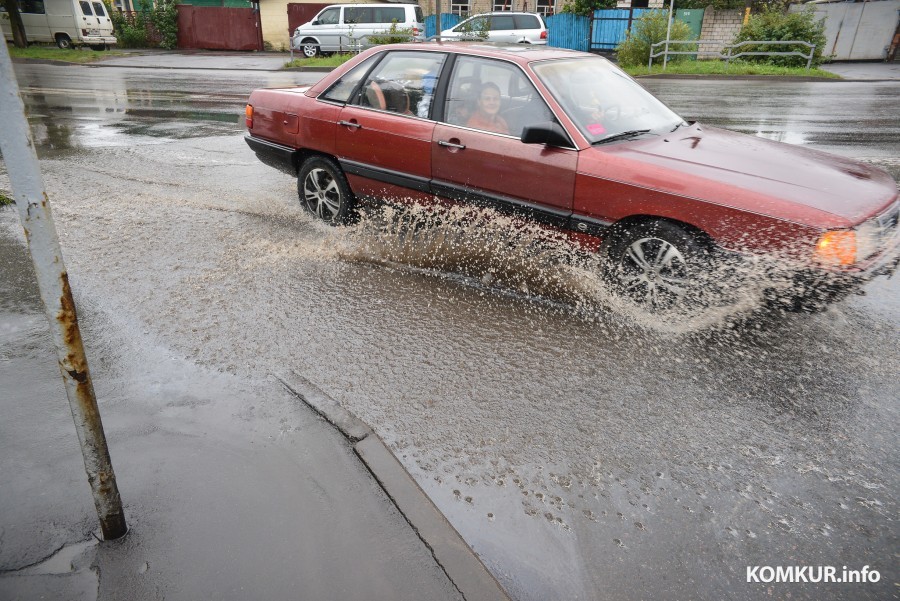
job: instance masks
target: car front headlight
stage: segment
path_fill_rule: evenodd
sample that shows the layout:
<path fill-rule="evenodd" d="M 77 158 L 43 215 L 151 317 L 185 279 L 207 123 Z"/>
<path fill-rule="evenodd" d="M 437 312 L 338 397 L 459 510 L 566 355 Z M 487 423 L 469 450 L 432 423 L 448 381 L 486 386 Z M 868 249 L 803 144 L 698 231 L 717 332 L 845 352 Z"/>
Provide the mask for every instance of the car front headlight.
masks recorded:
<path fill-rule="evenodd" d="M 821 264 L 837 266 L 849 266 L 864 260 L 876 254 L 882 246 L 882 227 L 876 219 L 871 219 L 850 230 L 831 230 L 822 234 L 817 241 L 815 250 L 816 258 Z"/>
<path fill-rule="evenodd" d="M 854 264 L 857 259 L 857 232 L 853 230 L 831 230 L 822 234 L 816 242 L 815 251 L 816 259 L 821 263 L 828 265 L 845 266 Z"/>

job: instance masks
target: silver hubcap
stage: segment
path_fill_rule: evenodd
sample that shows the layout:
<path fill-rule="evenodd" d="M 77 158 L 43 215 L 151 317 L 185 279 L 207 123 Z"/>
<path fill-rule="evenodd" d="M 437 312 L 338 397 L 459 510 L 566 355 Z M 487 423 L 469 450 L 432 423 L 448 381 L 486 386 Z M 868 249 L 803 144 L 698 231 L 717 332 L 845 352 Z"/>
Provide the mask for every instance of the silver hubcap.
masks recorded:
<path fill-rule="evenodd" d="M 642 238 L 629 245 L 620 262 L 621 280 L 624 292 L 636 301 L 649 304 L 654 307 L 669 307 L 683 298 L 688 290 L 688 268 L 684 257 L 678 249 L 667 241 L 657 238 Z"/>
<path fill-rule="evenodd" d="M 306 57 L 311 58 L 315 57 L 317 53 L 317 46 L 311 44 L 307 44 L 303 46 L 303 52 Z"/>
<path fill-rule="evenodd" d="M 311 170 L 305 178 L 303 192 L 306 204 L 310 211 L 324 221 L 332 221 L 339 213 L 341 206 L 341 193 L 334 178 L 324 169 L 317 168 Z"/>

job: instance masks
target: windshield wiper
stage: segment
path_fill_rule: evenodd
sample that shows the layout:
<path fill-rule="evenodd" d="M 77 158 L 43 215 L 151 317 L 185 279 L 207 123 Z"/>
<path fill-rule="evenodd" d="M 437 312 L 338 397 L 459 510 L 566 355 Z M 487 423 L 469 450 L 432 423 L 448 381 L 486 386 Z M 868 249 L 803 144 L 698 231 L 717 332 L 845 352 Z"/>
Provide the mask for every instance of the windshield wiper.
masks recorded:
<path fill-rule="evenodd" d="M 652 132 L 650 129 L 642 129 L 640 130 L 631 130 L 608 136 L 593 143 L 593 145 L 603 144 L 609 142 L 636 137 L 642 135 Z"/>
<path fill-rule="evenodd" d="M 669 132 L 673 132 L 682 127 L 685 127 L 689 125 L 687 122 L 682 121 L 682 122 L 677 123 Z"/>

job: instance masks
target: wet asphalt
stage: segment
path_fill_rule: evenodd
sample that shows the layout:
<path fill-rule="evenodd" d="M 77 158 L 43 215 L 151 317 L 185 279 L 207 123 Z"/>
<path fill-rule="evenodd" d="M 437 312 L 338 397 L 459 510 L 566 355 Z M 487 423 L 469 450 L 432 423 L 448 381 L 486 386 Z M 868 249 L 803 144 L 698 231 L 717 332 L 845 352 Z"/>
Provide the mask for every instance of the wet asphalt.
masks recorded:
<path fill-rule="evenodd" d="M 321 75 L 308 73 L 199 71 L 16 65 L 85 328 L 96 360 L 100 390 L 123 386 L 136 360 L 155 381 L 166 382 L 165 362 L 140 360 L 148 347 L 193 369 L 257 383 L 291 370 L 301 373 L 373 427 L 515 599 L 754 599 L 880 599 L 895 594 L 897 538 L 897 371 L 900 366 L 900 279 L 880 280 L 822 314 L 747 316 L 724 311 L 699 331 L 676 324 L 631 321 L 607 307 L 584 308 L 570 301 L 587 276 L 566 265 L 520 262 L 528 243 L 501 245 L 482 231 L 459 229 L 459 269 L 431 263 L 425 250 L 443 232 L 426 230 L 417 237 L 373 223 L 337 232 L 310 222 L 297 205 L 294 180 L 258 163 L 241 138 L 240 115 L 246 95 L 256 87 L 311 83 Z M 644 84 L 682 115 L 702 122 L 865 160 L 900 176 L 898 81 L 814 82 L 644 80 Z M 875 584 L 747 584 L 747 567 L 780 565 L 869 566 L 882 576 Z M 4 270 L 4 316 L 30 331 L 34 308 L 16 296 L 24 270 Z M 7 367 L 41 349 L 40 335 L 30 335 L 4 352 Z M 62 417 L 42 429 L 47 436 L 72 428 Z M 137 424 L 120 432 L 119 445 L 142 435 Z M 126 394 L 109 409 L 136 412 Z M 496 277 L 495 265 L 514 266 L 508 282 Z M 34 380 L 52 382 L 54 369 L 35 372 Z M 137 359 L 116 351 L 124 340 Z M 77 510 L 67 520 L 90 519 Z"/>

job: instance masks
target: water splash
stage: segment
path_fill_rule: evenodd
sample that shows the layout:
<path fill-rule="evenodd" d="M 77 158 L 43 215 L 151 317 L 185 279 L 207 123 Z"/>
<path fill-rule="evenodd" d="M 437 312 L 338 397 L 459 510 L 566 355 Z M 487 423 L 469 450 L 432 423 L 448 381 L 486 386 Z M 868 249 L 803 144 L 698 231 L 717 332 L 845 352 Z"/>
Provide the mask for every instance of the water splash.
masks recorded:
<path fill-rule="evenodd" d="M 588 320 L 606 319 L 611 313 L 650 331 L 676 335 L 728 327 L 763 310 L 774 293 L 785 295 L 796 284 L 787 272 L 772 268 L 779 262 L 774 257 L 746 258 L 719 261 L 714 269 L 700 277 L 704 295 L 700 311 L 695 303 L 660 314 L 648 311 L 646 306 L 618 294 L 604 274 L 601 256 L 564 233 L 521 218 L 501 214 L 492 209 L 461 205 L 388 204 L 364 211 L 354 226 L 328 230 L 321 249 L 330 249 L 338 259 L 421 271 L 439 277 L 455 278 L 465 284 L 520 298 L 528 302 L 561 306 Z"/>

